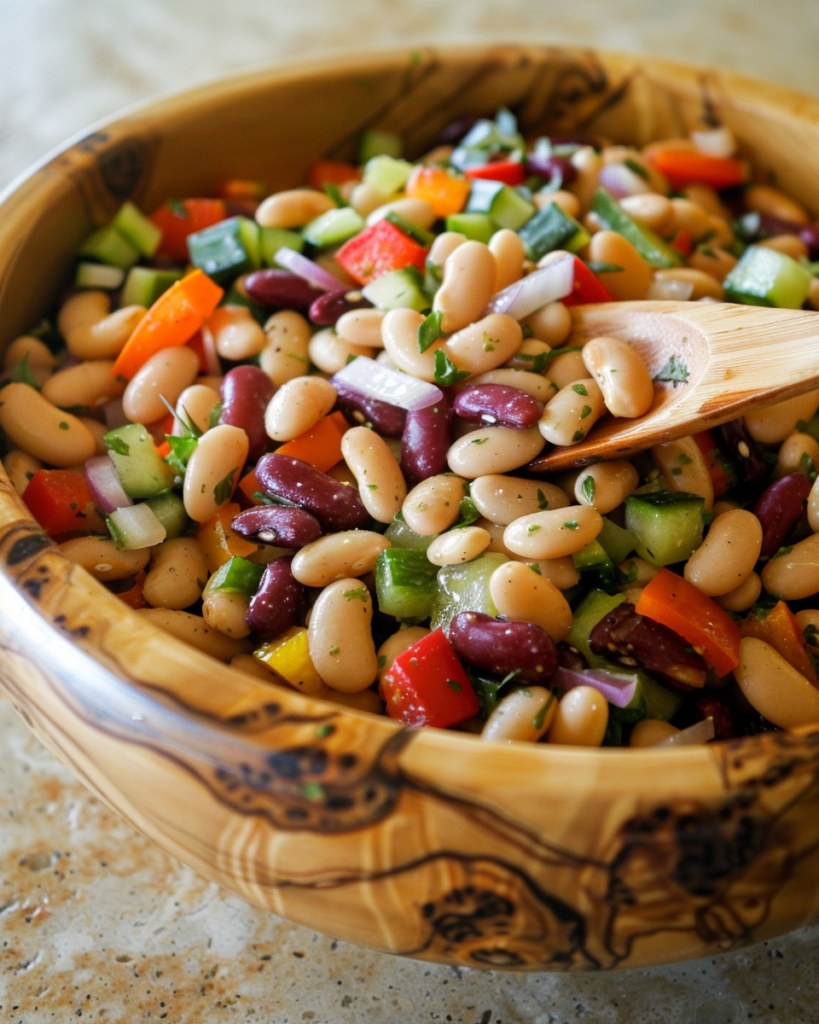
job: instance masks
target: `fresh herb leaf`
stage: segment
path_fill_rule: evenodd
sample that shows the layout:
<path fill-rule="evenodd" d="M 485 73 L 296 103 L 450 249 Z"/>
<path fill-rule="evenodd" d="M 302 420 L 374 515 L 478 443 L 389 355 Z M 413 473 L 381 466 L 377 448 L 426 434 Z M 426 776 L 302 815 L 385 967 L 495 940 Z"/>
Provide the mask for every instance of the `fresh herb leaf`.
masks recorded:
<path fill-rule="evenodd" d="M 358 600 L 363 603 L 367 603 L 369 599 L 369 593 L 367 589 L 363 587 L 343 592 L 343 596 L 348 600 Z"/>
<path fill-rule="evenodd" d="M 222 402 L 217 402 L 210 411 L 208 418 L 208 429 L 211 429 L 220 423 L 222 412 Z"/>
<path fill-rule="evenodd" d="M 456 680 L 451 679 L 447 679 L 447 683 L 451 690 L 456 693 L 460 693 L 463 692 L 463 685 Z"/>
<path fill-rule="evenodd" d="M 544 493 L 542 489 L 538 488 L 537 491 L 537 502 L 539 511 L 546 511 L 549 507 L 549 502 Z"/>
<path fill-rule="evenodd" d="M 588 397 L 588 392 L 585 386 L 581 382 L 576 384 L 572 385 L 572 390 L 584 397 Z"/>
<path fill-rule="evenodd" d="M 618 265 L 604 261 L 586 260 L 585 265 L 595 274 L 623 272 L 624 268 Z"/>
<path fill-rule="evenodd" d="M 580 418 L 583 419 L 587 418 L 587 416 L 591 414 L 592 410 L 590 406 L 584 405 L 582 409 Z"/>
<path fill-rule="evenodd" d="M 582 351 L 582 346 L 564 346 L 566 347 L 555 348 L 544 354 L 546 356 L 546 360 L 544 366 L 553 359 L 559 356 L 575 352 L 579 352 Z M 518 358 L 522 358 L 519 355 Z"/>
<path fill-rule="evenodd" d="M 230 499 L 233 489 L 233 479 L 237 472 L 237 468 L 233 468 L 228 472 L 226 476 L 215 485 L 214 490 L 214 497 L 217 505 L 220 506 Z"/>
<path fill-rule="evenodd" d="M 480 518 L 480 514 L 472 498 L 467 494 L 461 500 L 459 504 L 459 520 L 449 529 L 460 529 L 471 525 Z"/>
<path fill-rule="evenodd" d="M 430 232 L 399 214 L 392 209 L 384 218 L 395 226 L 403 233 L 424 247 L 429 247 L 434 240 L 435 236 Z"/>
<path fill-rule="evenodd" d="M 564 522 L 564 526 L 569 529 L 574 530 L 578 529 L 579 525 L 576 520 L 570 520 Z"/>
<path fill-rule="evenodd" d="M 490 439 L 487 437 L 483 437 L 479 438 L 473 439 L 469 442 L 474 445 L 478 445 L 486 443 Z"/>
<path fill-rule="evenodd" d="M 531 362 L 530 372 L 538 374 L 542 374 L 553 352 L 545 351 L 538 353 L 526 353 L 518 352 L 515 358 L 520 361 Z"/>
<path fill-rule="evenodd" d="M 653 379 L 657 381 L 673 382 L 674 384 L 687 382 L 690 372 L 684 361 L 677 354 L 672 354 L 666 364 Z"/>
<path fill-rule="evenodd" d="M 552 692 L 539 711 L 538 711 L 533 720 L 533 725 L 535 729 L 540 729 L 542 728 L 548 711 L 554 702 L 555 700 L 555 694 Z"/>
<path fill-rule="evenodd" d="M 183 436 L 165 435 L 171 450 L 165 457 L 166 462 L 178 476 L 184 477 L 188 461 L 198 444 L 198 439 L 190 434 Z"/>
<path fill-rule="evenodd" d="M 593 477 L 587 476 L 583 481 L 581 489 L 583 495 L 591 506 L 593 503 L 595 492 L 595 482 Z"/>
<path fill-rule="evenodd" d="M 442 349 L 438 349 L 435 354 L 435 364 L 434 377 L 435 381 L 443 386 L 448 386 L 453 385 L 466 378 L 470 375 L 468 370 L 460 371 L 455 365 L 446 353 Z"/>
<path fill-rule="evenodd" d="M 542 529 L 541 525 L 533 524 L 527 527 L 527 535 L 530 535 Z"/>
<path fill-rule="evenodd" d="M 429 349 L 443 334 L 441 327 L 443 315 L 443 311 L 436 311 L 429 314 L 418 327 L 417 336 L 419 352 L 423 353 Z"/>
<path fill-rule="evenodd" d="M 573 435 L 572 442 L 575 443 L 583 440 L 586 434 L 581 430 L 577 430 Z"/>
<path fill-rule="evenodd" d="M 10 383 L 24 383 L 34 388 L 39 391 L 40 389 L 33 376 L 29 363 L 29 354 L 27 351 L 15 366 L 13 371 L 9 380 Z"/>
<path fill-rule="evenodd" d="M 337 208 L 347 207 L 348 203 L 344 199 L 337 184 L 332 182 L 326 182 L 324 185 L 324 191 L 333 202 Z"/>
<path fill-rule="evenodd" d="M 130 446 L 122 438 L 115 434 L 108 433 L 104 435 L 103 440 L 107 449 L 123 456 L 128 456 L 130 453 Z"/>
<path fill-rule="evenodd" d="M 641 163 L 631 158 L 626 158 L 623 162 L 626 167 L 635 174 L 645 180 L 649 180 L 649 172 Z"/>

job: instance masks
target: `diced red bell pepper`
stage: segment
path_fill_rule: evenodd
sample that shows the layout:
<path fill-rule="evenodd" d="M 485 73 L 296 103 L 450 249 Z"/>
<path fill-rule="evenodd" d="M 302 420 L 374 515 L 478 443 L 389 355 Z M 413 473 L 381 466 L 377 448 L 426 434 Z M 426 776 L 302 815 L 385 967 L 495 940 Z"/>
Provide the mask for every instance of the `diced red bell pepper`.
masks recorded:
<path fill-rule="evenodd" d="M 748 178 L 747 166 L 736 158 L 711 156 L 694 149 L 658 145 L 650 148 L 648 158 L 655 168 L 665 175 L 673 189 L 679 189 L 688 184 L 697 183 L 707 184 L 718 190 L 743 184 Z"/>
<path fill-rule="evenodd" d="M 311 167 L 308 182 L 311 188 L 322 191 L 327 184 L 342 185 L 349 181 L 358 181 L 361 177 L 361 170 L 354 165 L 343 161 L 327 160 L 316 160 Z"/>
<path fill-rule="evenodd" d="M 741 624 L 741 636 L 752 637 L 762 640 L 771 646 L 815 687 L 819 687 L 819 680 L 807 653 L 804 636 L 794 615 L 785 602 L 781 601 L 762 618 L 750 613 Z"/>
<path fill-rule="evenodd" d="M 23 494 L 23 500 L 38 523 L 51 537 L 78 531 L 90 532 L 89 523 L 89 512 L 94 515 L 95 523 L 98 518 L 94 513 L 87 484 L 83 476 L 72 470 L 62 469 L 36 471 Z"/>
<path fill-rule="evenodd" d="M 581 304 L 609 302 L 614 301 L 613 296 L 595 274 L 575 255 L 574 260 L 574 280 L 573 291 L 562 299 L 563 304 L 569 306 Z"/>
<path fill-rule="evenodd" d="M 131 608 L 138 609 L 146 607 L 146 602 L 144 598 L 144 584 L 146 577 L 146 570 L 140 570 L 136 575 L 123 580 L 113 581 L 107 585 L 108 589 L 115 593 L 118 598 Z"/>
<path fill-rule="evenodd" d="M 681 227 L 674 236 L 670 244 L 672 248 L 684 257 L 688 256 L 691 252 L 693 248 L 693 242 L 688 232 Z"/>
<path fill-rule="evenodd" d="M 426 636 L 398 656 L 382 679 L 381 692 L 389 716 L 413 727 L 424 725 L 446 728 L 474 717 L 479 709 L 478 699 L 462 665 L 441 628 Z"/>
<path fill-rule="evenodd" d="M 349 240 L 335 254 L 336 260 L 355 281 L 363 285 L 389 272 L 411 266 L 423 271 L 428 250 L 409 237 L 391 222 L 381 219 Z"/>
<path fill-rule="evenodd" d="M 636 612 L 664 625 L 676 632 L 695 648 L 720 676 L 725 676 L 738 665 L 741 636 L 739 627 L 730 615 L 688 581 L 664 567 L 644 588 L 635 606 Z"/>
<path fill-rule="evenodd" d="M 520 162 L 511 160 L 496 160 L 482 165 L 466 168 L 464 174 L 466 178 L 497 181 L 502 182 L 508 186 L 515 187 L 524 183 L 526 176 L 524 166 Z"/>
<path fill-rule="evenodd" d="M 185 200 L 168 202 L 151 214 L 149 219 L 162 230 L 163 236 L 157 254 L 167 256 L 179 262 L 188 262 L 187 236 L 210 227 L 226 218 L 226 207 L 223 199 L 191 198 Z"/>
<path fill-rule="evenodd" d="M 712 481 L 715 499 L 724 495 L 731 488 L 731 481 L 719 457 L 719 450 L 712 433 L 706 430 L 693 435 L 693 439 L 701 450 L 707 464 Z"/>

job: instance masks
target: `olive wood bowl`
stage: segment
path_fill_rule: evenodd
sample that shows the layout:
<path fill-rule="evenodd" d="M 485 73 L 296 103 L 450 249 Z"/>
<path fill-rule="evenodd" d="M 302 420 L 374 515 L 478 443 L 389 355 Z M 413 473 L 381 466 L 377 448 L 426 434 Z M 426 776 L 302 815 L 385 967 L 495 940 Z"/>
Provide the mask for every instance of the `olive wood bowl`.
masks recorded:
<path fill-rule="evenodd" d="M 791 930 L 816 919 L 819 897 L 819 733 L 776 733 L 676 750 L 586 750 L 527 744 L 489 745 L 459 732 L 404 728 L 392 720 L 321 703 L 227 667 L 154 627 L 57 551 L 3 477 L 0 482 L 0 682 L 12 704 L 43 742 L 99 796 L 161 847 L 227 889 L 294 921 L 347 940 L 420 959 L 486 968 L 560 970 L 642 966 L 713 954 Z M 593 131 L 630 144 L 679 134 L 715 117 L 732 128 L 758 171 L 819 212 L 819 102 L 783 88 L 715 70 L 644 58 L 561 48 L 498 46 L 380 53 L 280 68 L 222 81 L 130 112 L 74 141 L 8 190 L 0 207 L 0 340 L 4 344 L 39 321 L 65 286 L 78 244 L 129 197 L 149 210 L 168 197 L 205 194 L 226 178 L 262 179 L 273 189 L 299 184 L 316 156 L 351 158 L 363 128 L 399 130 L 411 156 L 419 155 L 453 117 L 509 106 L 527 133 Z"/>

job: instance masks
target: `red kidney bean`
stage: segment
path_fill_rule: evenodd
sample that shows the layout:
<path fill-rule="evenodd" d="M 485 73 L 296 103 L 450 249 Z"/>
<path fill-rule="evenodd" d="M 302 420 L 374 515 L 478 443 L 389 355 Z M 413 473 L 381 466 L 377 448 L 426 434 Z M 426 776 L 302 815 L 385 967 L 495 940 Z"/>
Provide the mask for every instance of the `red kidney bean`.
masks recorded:
<path fill-rule="evenodd" d="M 703 693 L 695 698 L 695 717 L 697 721 L 703 720 L 710 717 L 713 721 L 715 733 L 714 740 L 733 739 L 736 735 L 735 726 L 732 711 L 722 700 L 710 693 Z"/>
<path fill-rule="evenodd" d="M 432 144 L 433 147 L 448 145 L 457 145 L 472 128 L 481 117 L 477 115 L 464 115 L 448 123 L 438 134 L 435 138 Z M 491 114 L 486 116 L 491 119 Z"/>
<path fill-rule="evenodd" d="M 405 410 L 393 405 L 362 394 L 335 376 L 330 381 L 335 388 L 338 396 L 337 406 L 347 418 L 359 424 L 369 421 L 380 435 L 391 437 L 399 437 L 403 434 L 407 414 Z"/>
<path fill-rule="evenodd" d="M 279 496 L 312 513 L 326 531 L 341 531 L 362 528 L 370 522 L 370 518 L 360 498 L 356 488 L 342 484 L 309 464 L 295 458 L 274 453 L 263 457 L 256 466 L 256 476 L 263 491 L 273 496 Z"/>
<path fill-rule="evenodd" d="M 225 200 L 225 211 L 228 218 L 237 216 L 241 216 L 252 219 L 255 217 L 255 213 L 259 203 L 255 200 L 249 198 L 245 199 L 231 199 Z"/>
<path fill-rule="evenodd" d="M 250 443 L 248 459 L 253 462 L 260 458 L 266 450 L 269 440 L 265 430 L 264 417 L 266 407 L 276 390 L 275 386 L 268 376 L 258 367 L 251 365 L 242 365 L 232 368 L 224 377 L 221 387 L 222 413 L 221 422 L 242 428 L 247 435 Z"/>
<path fill-rule="evenodd" d="M 448 400 L 444 397 L 433 405 L 423 409 L 408 412 L 403 433 L 400 466 L 409 489 L 424 479 L 447 471 L 447 452 L 452 442 L 452 415 Z"/>
<path fill-rule="evenodd" d="M 535 152 L 526 157 L 526 173 L 543 177 L 550 183 L 555 182 L 560 188 L 572 183 L 576 176 L 576 169 L 571 163 L 568 157 L 551 155 L 543 158 Z"/>
<path fill-rule="evenodd" d="M 593 653 L 604 656 L 633 668 L 635 663 L 659 677 L 673 688 L 687 691 L 704 683 L 706 670 L 703 658 L 693 650 L 685 639 L 664 625 L 637 614 L 632 603 L 624 602 L 617 606 L 595 625 L 590 634 L 590 646 Z"/>
<path fill-rule="evenodd" d="M 449 639 L 457 654 L 467 662 L 493 674 L 503 676 L 516 669 L 515 683 L 540 684 L 550 679 L 557 667 L 557 655 L 555 645 L 551 638 L 541 627 L 525 622 L 513 622 L 492 617 L 484 613 L 466 611 L 454 616 L 449 627 Z"/>
<path fill-rule="evenodd" d="M 775 481 L 761 494 L 753 510 L 762 525 L 763 537 L 760 558 L 770 558 L 781 548 L 791 531 L 801 519 L 812 486 L 807 476 L 799 471 L 786 475 Z"/>
<path fill-rule="evenodd" d="M 247 274 L 242 280 L 243 287 L 252 300 L 264 306 L 290 309 L 307 310 L 315 299 L 325 294 L 323 290 L 314 287 L 302 278 L 286 270 L 274 269 L 264 269 Z"/>
<path fill-rule="evenodd" d="M 305 604 L 305 587 L 294 578 L 291 569 L 292 557 L 286 556 L 277 559 L 266 566 L 257 592 L 251 599 L 246 617 L 249 628 L 264 638 L 269 639 L 279 635 L 298 623 L 303 616 Z"/>
<path fill-rule="evenodd" d="M 349 292 L 341 291 L 326 292 L 315 299 L 309 307 L 308 317 L 313 324 L 320 326 L 333 326 L 343 314 L 353 309 L 372 308 L 372 303 L 359 292 L 353 291 Z"/>
<path fill-rule="evenodd" d="M 744 492 L 759 492 L 768 480 L 768 474 L 758 455 L 755 442 L 747 431 L 743 419 L 736 419 L 717 427 L 713 432 L 719 448 L 736 471 L 739 487 Z"/>
<path fill-rule="evenodd" d="M 322 534 L 322 529 L 317 519 L 304 509 L 282 506 L 262 506 L 246 510 L 235 517 L 231 524 L 234 531 L 246 537 L 256 539 L 264 543 L 289 548 L 300 548 L 318 539 Z"/>
<path fill-rule="evenodd" d="M 810 258 L 814 259 L 819 258 L 819 224 L 815 223 L 806 225 L 768 214 L 753 212 L 743 216 L 740 221 L 742 228 L 749 239 L 754 241 L 780 234 L 795 234 L 808 246 Z"/>
<path fill-rule="evenodd" d="M 542 414 L 543 404 L 519 389 L 511 386 L 492 384 L 466 386 L 457 396 L 454 403 L 454 412 L 465 419 L 496 425 L 521 428 L 531 426 L 538 422 Z"/>

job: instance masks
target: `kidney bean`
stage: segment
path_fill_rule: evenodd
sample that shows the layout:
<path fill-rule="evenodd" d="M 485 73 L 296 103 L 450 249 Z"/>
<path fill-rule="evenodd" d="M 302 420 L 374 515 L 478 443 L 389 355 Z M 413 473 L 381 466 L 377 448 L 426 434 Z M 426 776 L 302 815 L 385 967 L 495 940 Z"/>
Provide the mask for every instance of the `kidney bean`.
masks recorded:
<path fill-rule="evenodd" d="M 288 271 L 277 269 L 264 269 L 247 274 L 242 280 L 245 291 L 252 300 L 264 306 L 285 309 L 307 310 L 316 299 L 325 294 L 322 290 L 314 287 L 302 278 Z"/>
<path fill-rule="evenodd" d="M 404 431 L 407 415 L 405 410 L 393 405 L 362 394 L 335 376 L 329 381 L 335 388 L 338 396 L 337 407 L 349 419 L 357 423 L 370 422 L 380 435 L 390 437 L 400 437 Z"/>
<path fill-rule="evenodd" d="M 400 466 L 409 489 L 423 480 L 447 471 L 447 453 L 452 441 L 452 416 L 448 399 L 444 398 L 424 409 L 408 412 L 403 433 Z"/>
<path fill-rule="evenodd" d="M 510 427 L 527 427 L 536 424 L 539 420 L 543 410 L 543 405 L 531 396 L 516 388 L 497 384 L 484 384 L 465 387 L 457 396 L 454 405 L 454 412 L 465 419 Z"/>
<path fill-rule="evenodd" d="M 819 223 L 800 226 L 797 233 L 802 240 L 808 247 L 810 260 L 814 260 L 819 259 Z"/>
<path fill-rule="evenodd" d="M 759 491 L 767 481 L 768 475 L 757 453 L 756 445 L 747 430 L 742 419 L 736 419 L 715 428 L 714 435 L 719 448 L 737 471 L 738 483 L 743 491 Z"/>
<path fill-rule="evenodd" d="M 790 234 L 797 235 L 808 246 L 810 258 L 815 259 L 819 258 L 819 224 L 815 223 L 806 225 L 795 221 L 768 214 L 754 212 L 744 215 L 741 219 L 742 227 L 747 235 L 754 241 L 782 234 Z"/>
<path fill-rule="evenodd" d="M 305 589 L 294 577 L 291 570 L 292 558 L 284 555 L 266 566 L 257 592 L 251 599 L 247 614 L 247 622 L 251 630 L 266 638 L 271 638 L 279 635 L 298 623 L 303 615 L 305 603 Z"/>
<path fill-rule="evenodd" d="M 536 152 L 526 157 L 526 170 L 527 174 L 539 175 L 551 183 L 555 180 L 561 187 L 571 184 L 576 176 L 576 169 L 571 163 L 568 157 L 552 155 L 545 157 L 539 157 Z"/>
<path fill-rule="evenodd" d="M 695 717 L 697 721 L 703 720 L 710 717 L 713 721 L 715 733 L 714 740 L 733 739 L 737 734 L 735 728 L 733 715 L 730 708 L 722 700 L 710 693 L 703 693 L 695 698 Z"/>
<path fill-rule="evenodd" d="M 554 642 L 541 627 L 525 622 L 512 622 L 492 617 L 484 613 L 465 611 L 455 616 L 450 623 L 449 638 L 457 654 L 471 664 L 493 674 L 503 676 L 514 670 L 519 670 L 514 681 L 534 685 L 548 680 L 557 669 L 557 655 Z"/>
<path fill-rule="evenodd" d="M 273 496 L 279 496 L 312 513 L 325 530 L 341 531 L 365 527 L 370 522 L 370 518 L 360 498 L 356 488 L 342 484 L 309 464 L 289 456 L 273 454 L 261 458 L 256 467 L 256 476 L 263 491 Z"/>
<path fill-rule="evenodd" d="M 359 292 L 339 290 L 322 294 L 313 300 L 309 308 L 308 317 L 313 324 L 320 326 L 333 326 L 343 314 L 353 309 L 372 308 L 372 303 Z"/>
<path fill-rule="evenodd" d="M 322 534 L 321 526 L 316 518 L 302 509 L 282 506 L 263 506 L 250 509 L 237 515 L 231 524 L 234 531 L 246 537 L 258 540 L 262 542 L 287 548 L 300 548 L 318 539 Z"/>
<path fill-rule="evenodd" d="M 276 389 L 269 377 L 258 367 L 251 365 L 241 365 L 229 370 L 222 381 L 221 390 L 222 410 L 221 419 L 223 423 L 239 427 L 247 434 L 250 443 L 249 459 L 254 462 L 264 454 L 269 440 L 265 430 L 264 416 L 266 408 Z"/>
<path fill-rule="evenodd" d="M 673 688 L 685 691 L 703 684 L 705 677 L 705 664 L 703 658 L 690 647 L 685 639 L 664 625 L 637 614 L 632 603 L 624 602 L 617 606 L 595 625 L 590 634 L 590 646 L 593 653 L 617 660 L 629 667 L 634 667 L 635 663 L 658 676 Z"/>
<path fill-rule="evenodd" d="M 436 147 L 444 145 L 457 145 L 474 126 L 477 121 L 481 119 L 479 115 L 464 115 L 448 123 L 438 134 L 433 141 L 432 146 Z M 486 116 L 491 118 L 491 114 Z"/>
<path fill-rule="evenodd" d="M 803 473 L 794 472 L 780 478 L 770 485 L 759 498 L 754 508 L 754 513 L 761 523 L 763 530 L 763 537 L 760 558 L 770 558 L 778 551 L 801 518 L 811 489 L 811 482 Z"/>

